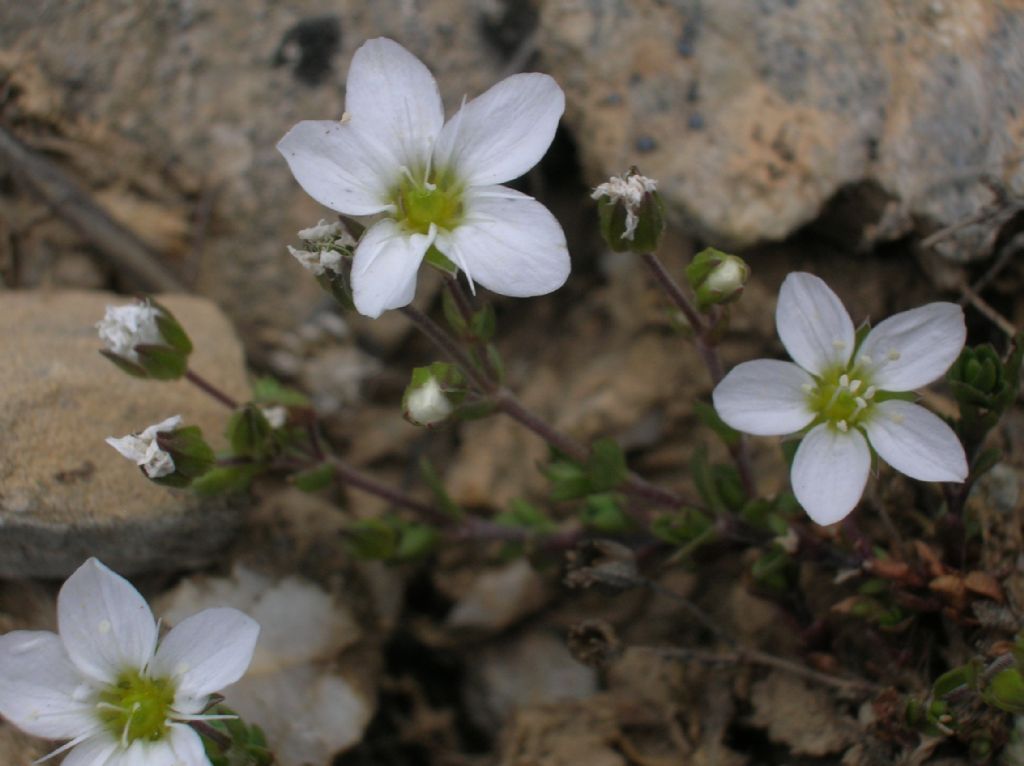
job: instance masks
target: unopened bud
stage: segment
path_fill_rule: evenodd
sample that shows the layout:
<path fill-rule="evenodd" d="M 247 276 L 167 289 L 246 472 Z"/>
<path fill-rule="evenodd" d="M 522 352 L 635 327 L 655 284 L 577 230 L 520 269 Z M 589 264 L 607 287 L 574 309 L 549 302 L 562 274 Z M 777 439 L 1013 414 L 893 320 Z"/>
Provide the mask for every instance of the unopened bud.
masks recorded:
<path fill-rule="evenodd" d="M 464 391 L 461 390 L 462 378 L 456 367 L 445 363 L 435 363 L 429 366 L 414 369 L 410 382 L 403 397 L 403 414 L 412 424 L 431 428 L 447 419 L 464 397 Z"/>
<path fill-rule="evenodd" d="M 706 310 L 714 305 L 730 303 L 740 297 L 750 274 L 750 268 L 743 259 L 708 247 L 698 254 L 689 265 L 686 270 L 687 279 L 696 295 L 698 306 L 701 310 Z"/>
<path fill-rule="evenodd" d="M 597 200 L 601 233 L 610 248 L 616 252 L 650 253 L 657 249 L 664 230 L 664 203 L 656 190 L 658 181 L 640 175 L 635 167 L 622 176 L 614 176 L 594 189 L 591 195 L 592 199 Z"/>
<path fill-rule="evenodd" d="M 96 325 L 99 336 L 106 347 L 100 352 L 125 372 L 137 377 L 167 380 L 180 378 L 187 371 L 192 345 L 190 339 L 174 316 L 165 308 L 151 299 L 122 306 L 108 306 L 104 316 Z"/>

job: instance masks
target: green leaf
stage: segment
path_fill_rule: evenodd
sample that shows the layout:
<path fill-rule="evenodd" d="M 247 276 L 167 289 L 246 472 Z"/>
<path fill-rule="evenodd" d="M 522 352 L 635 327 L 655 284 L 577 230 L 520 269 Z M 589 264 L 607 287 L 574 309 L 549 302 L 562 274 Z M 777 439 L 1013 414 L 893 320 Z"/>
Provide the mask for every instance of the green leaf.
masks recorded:
<path fill-rule="evenodd" d="M 591 448 L 591 453 L 586 465 L 586 474 L 591 487 L 597 491 L 605 491 L 613 489 L 621 484 L 628 474 L 628 468 L 624 454 L 621 448 L 615 440 L 610 438 L 606 438 L 595 441 Z"/>
<path fill-rule="evenodd" d="M 334 467 L 329 463 L 323 463 L 292 475 L 287 480 L 301 491 L 313 493 L 324 489 L 332 484 L 335 474 Z"/>
<path fill-rule="evenodd" d="M 406 561 L 417 559 L 434 552 L 440 539 L 438 532 L 433 528 L 424 524 L 410 523 L 402 526 L 398 543 L 394 556 L 397 560 Z"/>
<path fill-rule="evenodd" d="M 393 558 L 397 550 L 399 538 L 399 533 L 394 525 L 383 519 L 364 519 L 352 523 L 344 533 L 348 546 L 355 555 L 363 558 L 376 560 Z"/>
<path fill-rule="evenodd" d="M 617 535 L 626 532 L 633 526 L 632 522 L 622 509 L 618 498 L 613 494 L 607 493 L 589 495 L 581 512 L 582 519 L 585 525 L 603 534 Z"/>
<path fill-rule="evenodd" d="M 555 529 L 557 525 L 546 514 L 542 509 L 522 499 L 515 499 L 510 502 L 510 508 L 494 517 L 494 522 L 503 525 L 534 530 L 543 533 Z"/>
<path fill-rule="evenodd" d="M 987 701 L 1002 710 L 1016 714 L 1024 713 L 1024 679 L 1017 668 L 1008 668 L 996 674 L 991 680 L 985 690 L 984 695 Z"/>
<path fill-rule="evenodd" d="M 712 405 L 696 399 L 693 404 L 694 413 L 701 422 L 715 433 L 727 446 L 732 447 L 739 443 L 741 437 L 740 433 L 726 424 L 720 417 Z"/>
<path fill-rule="evenodd" d="M 503 360 L 497 347 L 492 343 L 488 343 L 485 348 L 488 363 L 498 383 L 503 383 L 505 379 L 505 369 Z"/>
<path fill-rule="evenodd" d="M 676 512 L 662 515 L 655 518 L 651 525 L 651 532 L 660 539 L 672 545 L 682 546 L 708 533 L 712 528 L 712 521 L 698 509 L 687 507 Z"/>
<path fill-rule="evenodd" d="M 550 497 L 555 502 L 561 502 L 581 498 L 591 493 L 592 487 L 586 472 L 578 465 L 569 461 L 553 461 L 543 470 L 551 485 Z"/>
<path fill-rule="evenodd" d="M 977 680 L 977 669 L 972 663 L 949 670 L 939 676 L 932 685 L 932 696 L 936 699 L 942 699 L 951 693 L 963 687 L 975 688 Z"/>
<path fill-rule="evenodd" d="M 443 482 L 430 460 L 424 456 L 419 460 L 419 470 L 421 477 L 431 491 L 439 508 L 449 516 L 456 520 L 462 519 L 465 513 L 451 497 L 444 486 Z"/>
<path fill-rule="evenodd" d="M 291 407 L 305 407 L 310 405 L 310 400 L 305 394 L 293 388 L 288 387 L 271 377 L 265 376 L 255 379 L 252 383 L 253 400 L 262 403 L 280 405 Z"/>
<path fill-rule="evenodd" d="M 705 446 L 701 445 L 695 449 L 690 462 L 690 471 L 698 492 L 705 505 L 716 515 L 726 514 L 729 510 L 727 505 L 720 495 L 710 466 L 707 459 L 707 451 Z"/>
<path fill-rule="evenodd" d="M 226 435 L 233 451 L 237 455 L 262 460 L 272 452 L 274 447 L 273 438 L 273 429 L 260 409 L 253 404 L 249 403 L 236 410 L 229 419 L 226 430 Z"/>
<path fill-rule="evenodd" d="M 471 321 L 471 331 L 476 338 L 483 342 L 488 342 L 493 339 L 496 332 L 496 317 L 494 309 L 492 305 L 488 303 L 473 314 Z"/>

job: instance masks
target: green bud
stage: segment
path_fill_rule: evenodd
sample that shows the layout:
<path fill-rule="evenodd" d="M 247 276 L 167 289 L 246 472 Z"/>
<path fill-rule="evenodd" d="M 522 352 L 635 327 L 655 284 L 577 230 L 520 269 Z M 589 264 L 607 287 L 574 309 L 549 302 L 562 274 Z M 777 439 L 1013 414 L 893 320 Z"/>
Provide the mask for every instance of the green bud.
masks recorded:
<path fill-rule="evenodd" d="M 750 268 L 743 259 L 712 248 L 707 248 L 696 255 L 686 270 L 687 279 L 696 296 L 699 310 L 707 310 L 712 306 L 733 302 L 739 298 L 750 275 Z"/>
<path fill-rule="evenodd" d="M 187 486 L 213 468 L 215 461 L 214 450 L 204 441 L 200 427 L 190 426 L 173 430 L 158 432 L 155 439 L 158 447 L 169 455 L 175 464 L 173 473 L 152 480 L 157 483 L 169 486 L 182 487 Z"/>
<path fill-rule="evenodd" d="M 664 203 L 656 190 L 657 182 L 641 175 L 634 166 L 623 176 L 614 176 L 594 189 L 591 197 L 597 202 L 601 235 L 614 252 L 650 253 L 657 250 L 665 228 Z"/>

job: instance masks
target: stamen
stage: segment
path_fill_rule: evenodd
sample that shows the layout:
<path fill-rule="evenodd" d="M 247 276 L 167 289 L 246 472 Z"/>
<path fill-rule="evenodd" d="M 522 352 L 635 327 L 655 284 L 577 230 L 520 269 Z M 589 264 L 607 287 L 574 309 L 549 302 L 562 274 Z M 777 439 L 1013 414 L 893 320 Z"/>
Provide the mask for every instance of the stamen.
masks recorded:
<path fill-rule="evenodd" d="M 851 393 L 856 393 L 862 385 L 862 381 L 859 379 L 855 379 L 849 382 L 848 387 Z"/>
<path fill-rule="evenodd" d="M 848 388 L 850 384 L 850 380 L 848 374 L 842 374 L 839 379 L 839 384 L 840 386 Z"/>
<path fill-rule="evenodd" d="M 861 354 L 858 358 L 859 363 L 863 365 L 868 366 L 872 365 L 873 361 L 869 355 L 865 354 Z"/>
<path fill-rule="evenodd" d="M 834 348 L 839 351 L 845 350 L 847 343 L 839 339 L 836 339 L 831 342 Z"/>
<path fill-rule="evenodd" d="M 849 428 L 848 424 L 847 424 L 846 420 L 839 420 L 836 425 L 839 430 L 844 433 L 848 432 Z"/>
<path fill-rule="evenodd" d="M 343 125 L 350 123 L 352 118 L 351 114 L 347 112 L 343 112 L 343 114 L 338 122 Z"/>
<path fill-rule="evenodd" d="M 857 410 L 859 411 L 867 407 L 867 403 L 864 398 L 860 397 L 856 397 L 855 402 Z"/>
<path fill-rule="evenodd" d="M 901 356 L 900 352 L 894 349 L 890 349 L 887 353 L 887 358 L 892 361 L 899 360 Z"/>
<path fill-rule="evenodd" d="M 863 397 L 865 400 L 869 400 L 873 398 L 876 392 L 875 386 L 869 386 L 865 391 Z"/>
<path fill-rule="evenodd" d="M 804 393 L 808 394 L 812 394 L 815 389 L 814 384 L 810 383 L 805 383 L 801 385 L 801 389 Z"/>

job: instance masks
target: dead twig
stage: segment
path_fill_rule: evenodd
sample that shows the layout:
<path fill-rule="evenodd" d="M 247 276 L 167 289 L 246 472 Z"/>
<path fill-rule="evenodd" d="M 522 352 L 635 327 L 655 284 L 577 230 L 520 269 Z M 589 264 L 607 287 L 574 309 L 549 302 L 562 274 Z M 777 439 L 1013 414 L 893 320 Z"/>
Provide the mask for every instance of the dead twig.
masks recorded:
<path fill-rule="evenodd" d="M 5 163 L 52 208 L 55 213 L 73 225 L 139 289 L 149 292 L 188 292 L 187 286 L 154 255 L 135 234 L 117 222 L 104 210 L 94 202 L 80 184 L 53 162 L 24 145 L 0 126 L 0 160 Z"/>

